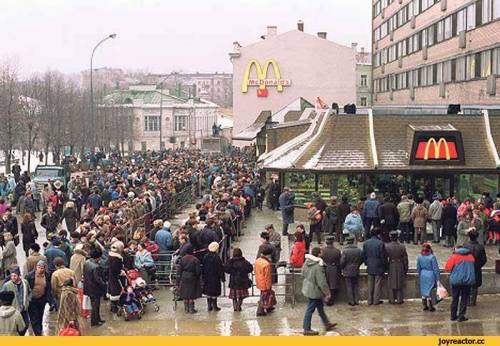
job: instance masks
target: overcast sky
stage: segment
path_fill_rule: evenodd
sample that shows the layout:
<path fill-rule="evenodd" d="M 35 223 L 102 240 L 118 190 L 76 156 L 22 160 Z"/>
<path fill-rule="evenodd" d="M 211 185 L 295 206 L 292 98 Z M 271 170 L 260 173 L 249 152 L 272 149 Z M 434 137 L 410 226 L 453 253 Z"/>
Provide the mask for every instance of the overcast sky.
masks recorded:
<path fill-rule="evenodd" d="M 74 73 L 88 68 L 91 50 L 100 39 L 111 33 L 118 33 L 118 38 L 107 42 L 99 48 L 94 58 L 94 67 L 103 66 L 146 70 L 152 72 L 169 72 L 174 69 L 189 72 L 232 72 L 228 56 L 233 41 L 238 41 L 243 45 L 255 42 L 264 33 L 267 25 L 278 25 L 278 33 L 295 29 L 297 20 L 302 19 L 305 24 L 305 32 L 314 33 L 327 30 L 329 39 L 348 46 L 352 42 L 359 42 L 360 46 L 369 47 L 371 22 L 371 0 L 141 0 L 0 0 L 0 60 L 5 58 L 17 60 L 23 75 L 54 69 L 67 73 Z"/>

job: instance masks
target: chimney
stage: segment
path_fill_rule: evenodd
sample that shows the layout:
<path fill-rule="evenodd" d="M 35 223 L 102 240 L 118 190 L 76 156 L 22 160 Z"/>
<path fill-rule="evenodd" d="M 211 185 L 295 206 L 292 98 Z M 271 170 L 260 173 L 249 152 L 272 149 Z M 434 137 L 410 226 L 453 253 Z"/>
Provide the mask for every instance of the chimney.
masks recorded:
<path fill-rule="evenodd" d="M 327 32 L 318 32 L 317 35 L 319 38 L 326 39 L 327 37 Z"/>
<path fill-rule="evenodd" d="M 297 29 L 302 32 L 304 31 L 304 22 L 302 20 L 298 20 L 297 25 Z"/>
<path fill-rule="evenodd" d="M 267 33 L 266 38 L 268 38 L 273 37 L 277 35 L 277 26 L 267 26 Z"/>
<path fill-rule="evenodd" d="M 357 49 L 358 43 L 356 42 L 352 42 L 351 44 L 351 48 L 355 50 L 357 53 Z"/>

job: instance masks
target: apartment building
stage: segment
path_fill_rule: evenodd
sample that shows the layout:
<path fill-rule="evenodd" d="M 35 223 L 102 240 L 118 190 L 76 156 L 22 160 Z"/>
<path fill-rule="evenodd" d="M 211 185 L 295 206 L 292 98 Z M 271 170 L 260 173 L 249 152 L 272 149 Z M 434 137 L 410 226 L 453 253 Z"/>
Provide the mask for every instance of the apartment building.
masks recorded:
<path fill-rule="evenodd" d="M 373 105 L 441 105 L 454 104 L 486 106 L 500 104 L 500 36 L 500 0 L 373 0 L 373 59 Z"/>

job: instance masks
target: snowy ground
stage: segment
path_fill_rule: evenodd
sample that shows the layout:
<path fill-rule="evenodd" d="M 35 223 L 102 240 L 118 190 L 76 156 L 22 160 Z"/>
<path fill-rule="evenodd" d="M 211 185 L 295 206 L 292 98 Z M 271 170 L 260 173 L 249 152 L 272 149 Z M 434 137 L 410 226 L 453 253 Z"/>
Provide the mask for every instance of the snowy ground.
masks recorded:
<path fill-rule="evenodd" d="M 27 151 L 24 152 L 24 160 L 23 158 L 23 154 L 21 150 L 15 150 L 13 153 L 15 159 L 11 161 L 13 166 L 14 160 L 18 160 L 21 167 L 22 171 L 27 171 L 28 158 Z M 40 162 L 38 157 L 39 153 L 38 151 L 31 153 L 31 164 L 30 171 L 33 173 L 37 165 L 45 163 L 45 157 L 43 163 Z M 0 173 L 5 173 L 6 169 L 5 164 L 5 156 L 2 151 L 0 154 Z M 53 160 L 52 153 L 49 152 L 48 164 L 53 164 Z"/>

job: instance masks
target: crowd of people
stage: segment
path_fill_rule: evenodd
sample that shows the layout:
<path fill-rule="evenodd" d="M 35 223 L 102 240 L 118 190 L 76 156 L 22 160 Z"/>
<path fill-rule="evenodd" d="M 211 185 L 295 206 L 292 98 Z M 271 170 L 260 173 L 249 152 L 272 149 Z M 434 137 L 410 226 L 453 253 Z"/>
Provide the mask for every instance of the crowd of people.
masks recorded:
<path fill-rule="evenodd" d="M 217 297 L 221 295 L 221 284 L 225 279 L 225 273 L 229 273 L 229 288 L 235 311 L 239 311 L 251 285 L 250 274 L 254 268 L 242 255 L 241 250 L 234 247 L 231 260 L 229 243 L 240 233 L 242 220 L 251 216 L 251 208 L 257 206 L 258 195 L 261 191 L 259 174 L 254 170 L 254 151 L 234 149 L 228 161 L 223 154 L 207 154 L 179 149 L 139 154 L 115 162 L 107 167 L 83 174 L 74 174 L 66 187 L 51 181 L 42 189 L 40 202 L 41 214 L 25 207 L 27 196 L 35 193 L 27 174 L 18 177 L 14 190 L 20 185 L 24 189 L 8 203 L 6 199 L 0 202 L 0 230 L 3 241 L 1 249 L 3 283 L 1 297 L 0 326 L 2 333 L 24 335 L 30 326 L 34 335 L 43 335 L 42 320 L 46 308 L 58 312 L 57 335 L 72 329 L 83 335 L 87 329 L 84 311 L 90 310 L 90 327 L 104 324 L 100 313 L 101 299 L 109 299 L 111 313 L 119 313 L 124 292 L 133 299 L 133 292 L 128 292 L 132 271 L 154 289 L 159 280 L 171 280 L 176 289 L 176 299 L 184 301 L 186 313 L 196 313 L 194 300 L 206 295 L 209 311 L 218 310 Z M 168 221 L 173 211 L 196 199 L 200 201 L 186 221 L 175 227 Z M 176 264 L 170 276 L 159 258 L 173 253 Z M 20 242 L 26 253 L 26 261 L 20 269 L 17 259 L 17 246 Z M 46 235 L 47 242 L 38 241 L 41 227 Z M 21 225 L 7 220 L 17 220 L 16 216 L 23 219 Z M 35 217 L 40 217 L 40 226 L 35 224 Z"/>

